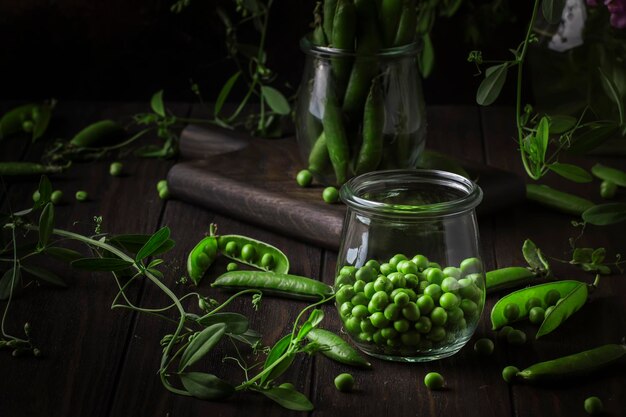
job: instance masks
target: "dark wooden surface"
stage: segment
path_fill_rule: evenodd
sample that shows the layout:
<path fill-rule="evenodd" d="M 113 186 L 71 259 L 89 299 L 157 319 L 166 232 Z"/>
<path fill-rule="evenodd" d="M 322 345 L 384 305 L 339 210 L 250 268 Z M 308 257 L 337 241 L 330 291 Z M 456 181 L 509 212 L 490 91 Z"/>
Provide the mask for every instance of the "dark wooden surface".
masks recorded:
<path fill-rule="evenodd" d="M 109 307 L 117 289 L 108 274 L 78 273 L 56 262 L 48 266 L 66 277 L 71 286 L 62 290 L 45 286 L 25 288 L 13 303 L 7 323 L 8 331 L 18 333 L 25 321 L 31 322 L 33 339 L 45 354 L 42 358 L 14 358 L 0 350 L 0 417 L 57 416 L 179 416 L 187 415 L 252 416 L 307 414 L 288 412 L 261 396 L 245 392 L 221 403 L 213 403 L 172 395 L 162 387 L 157 376 L 161 349 L 158 342 L 174 326 L 153 317 Z M 522 347 L 509 347 L 498 342 L 494 356 L 484 359 L 474 355 L 470 344 L 454 356 L 437 362 L 409 365 L 373 360 L 373 371 L 353 370 L 320 357 L 299 357 L 284 379 L 309 395 L 316 408 L 311 416 L 368 415 L 453 416 L 584 416 L 583 400 L 592 394 L 602 397 L 609 416 L 626 414 L 626 372 L 623 365 L 575 382 L 542 387 L 505 384 L 499 372 L 507 364 L 521 366 L 618 340 L 626 334 L 626 280 L 623 275 L 604 278 L 592 301 L 554 333 Z M 267 241 L 283 249 L 290 258 L 293 272 L 332 283 L 336 262 L 336 253 L 176 200 L 162 201 L 156 196 L 155 183 L 167 174 L 174 161 L 127 159 L 124 178 L 108 176 L 108 160 L 74 166 L 68 173 L 52 177 L 53 184 L 65 192 L 64 204 L 58 206 L 57 227 L 88 233 L 93 230 L 92 216 L 103 216 L 105 231 L 149 233 L 168 225 L 178 245 L 166 255 L 165 282 L 179 295 L 197 289 L 175 283 L 184 273 L 186 254 L 204 234 L 211 222 L 218 223 L 222 232 L 243 234 Z M 522 174 L 515 145 L 512 112 L 508 109 L 480 109 L 473 107 L 437 107 L 429 109 L 429 147 Z M 524 264 L 519 247 L 527 236 L 554 257 L 566 258 L 569 238 L 580 232 L 570 225 L 571 218 L 525 202 L 497 214 L 482 216 L 479 222 L 484 260 L 488 268 Z M 60 103 L 51 132 L 53 137 L 67 137 L 90 122 L 106 117 L 122 117 L 145 109 L 145 105 L 120 104 Z M 266 298 L 257 313 L 246 300 L 234 303 L 231 309 L 251 316 L 252 326 L 264 335 L 263 342 L 269 345 L 285 333 L 304 303 Z M 625 249 L 624 226 L 607 228 L 587 228 L 580 244 L 606 247 L 611 255 Z M 3 211 L 28 205 L 38 179 L 7 183 L 8 191 L 0 196 Z M 0 143 L 0 160 L 36 160 L 44 147 L 13 140 Z M 145 283 L 137 282 L 128 290 L 130 300 L 143 306 L 160 307 L 168 302 L 160 291 Z M 229 348 L 224 345 L 211 354 L 206 367 L 227 380 L 240 381 L 241 375 L 234 365 L 220 361 Z M 356 377 L 357 390 L 349 395 L 336 392 L 332 382 L 337 373 L 349 371 Z M 428 391 L 421 382 L 428 371 L 442 372 L 449 387 L 442 391 Z M 197 291 L 224 300 L 224 295 L 209 288 L 209 281 L 225 269 L 226 261 L 219 259 Z M 598 182 L 576 187 L 551 177 L 549 183 L 580 192 L 597 201 Z M 490 296 L 474 339 L 492 335 L 487 313 L 499 296 Z M 339 331 L 340 323 L 333 306 L 326 306 L 325 327 Z M 557 266 L 560 277 L 588 280 L 592 278 L 578 270 Z M 71 197 L 78 188 L 89 192 L 91 200 L 80 204 Z M 177 114 L 193 113 L 192 107 L 182 104 L 175 108 Z M 625 168 L 624 160 L 606 159 L 607 163 Z M 0 112 L 12 105 L 4 103 Z M 195 312 L 191 302 L 186 307 Z"/>

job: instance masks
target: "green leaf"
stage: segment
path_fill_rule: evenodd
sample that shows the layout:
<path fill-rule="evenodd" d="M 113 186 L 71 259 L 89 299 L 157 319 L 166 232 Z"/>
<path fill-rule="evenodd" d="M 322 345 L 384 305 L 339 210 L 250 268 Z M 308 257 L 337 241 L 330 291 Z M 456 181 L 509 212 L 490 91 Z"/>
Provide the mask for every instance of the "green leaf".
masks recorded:
<path fill-rule="evenodd" d="M 592 263 L 593 248 L 575 248 L 572 255 L 572 259 L 569 263 L 575 264 Z"/>
<path fill-rule="evenodd" d="M 105 257 L 103 258 L 82 258 L 71 262 L 72 267 L 88 271 L 96 272 L 100 271 L 109 272 L 121 271 L 132 266 L 135 263 L 116 258 L 109 258 Z"/>
<path fill-rule="evenodd" d="M 166 115 L 165 110 L 163 99 L 163 90 L 160 90 L 153 95 L 151 99 L 150 105 L 153 111 L 157 114 L 163 117 Z"/>
<path fill-rule="evenodd" d="M 550 120 L 544 115 L 540 120 L 537 126 L 537 130 L 535 138 L 537 145 L 537 154 L 539 162 L 543 163 L 545 160 L 546 152 L 548 147 L 549 141 L 549 132 Z"/>
<path fill-rule="evenodd" d="M 542 0 L 542 12 L 545 19 L 551 24 L 555 24 L 560 22 L 564 6 L 565 6 L 566 0 Z"/>
<path fill-rule="evenodd" d="M 601 264 L 604 260 L 606 256 L 606 252 L 605 248 L 598 248 L 593 251 L 592 255 L 592 259 L 591 259 L 593 264 Z"/>
<path fill-rule="evenodd" d="M 38 110 L 38 118 L 35 123 L 32 138 L 33 142 L 37 141 L 37 140 L 43 136 L 49 124 L 51 118 L 52 110 L 52 106 L 48 104 L 43 104 L 37 108 Z"/>
<path fill-rule="evenodd" d="M 0 280 L 0 300 L 7 300 L 14 292 L 21 278 L 20 269 L 15 270 L 14 268 L 11 268 L 7 271 L 6 271 Z M 13 274 L 16 270 L 15 276 L 14 278 Z"/>
<path fill-rule="evenodd" d="M 270 351 L 265 361 L 263 369 L 267 369 L 283 355 L 288 349 L 291 342 L 291 334 L 288 334 L 275 343 L 275 344 Z M 263 385 L 267 382 L 271 381 L 279 376 L 286 371 L 293 361 L 294 354 L 289 357 L 280 364 L 275 367 L 268 373 L 261 377 L 260 384 Z"/>
<path fill-rule="evenodd" d="M 183 372 L 185 368 L 192 365 L 204 357 L 221 339 L 225 333 L 227 326 L 223 323 L 217 323 L 206 328 L 197 334 L 187 347 L 183 353 L 179 363 L 179 371 Z"/>
<path fill-rule="evenodd" d="M 310 411 L 314 409 L 313 405 L 305 395 L 291 388 L 281 387 L 275 387 L 268 390 L 261 390 L 260 392 L 286 409 L 297 411 Z"/>
<path fill-rule="evenodd" d="M 547 166 L 550 170 L 567 179 L 579 183 L 586 183 L 591 182 L 593 178 L 589 172 L 582 168 L 578 166 L 570 164 L 562 163 L 555 162 Z"/>
<path fill-rule="evenodd" d="M 296 340 L 300 341 L 304 339 L 311 330 L 315 327 L 322 321 L 324 317 L 324 312 L 320 309 L 314 309 L 305 323 L 303 324 L 298 333 Z"/>
<path fill-rule="evenodd" d="M 263 85 L 265 86 L 261 86 L 261 92 L 265 101 L 273 111 L 277 113 L 282 115 L 286 115 L 290 113 L 290 106 L 287 100 L 281 92 L 272 87 Z"/>
<path fill-rule="evenodd" d="M 261 334 L 253 329 L 249 329 L 241 335 L 236 334 L 232 334 L 231 337 L 241 342 L 250 346 L 255 346 L 255 344 L 259 343 L 261 339 Z"/>
<path fill-rule="evenodd" d="M 139 262 L 144 259 L 150 256 L 154 253 L 169 239 L 170 233 L 170 229 L 167 227 L 163 227 L 151 236 L 149 240 L 143 245 L 137 253 L 136 257 L 136 261 Z"/>
<path fill-rule="evenodd" d="M 39 239 L 38 248 L 41 249 L 45 248 L 48 242 L 53 230 L 54 226 L 54 205 L 51 203 L 47 203 L 42 211 L 39 221 Z"/>
<path fill-rule="evenodd" d="M 583 220 L 588 223 L 599 226 L 609 225 L 621 222 L 626 220 L 626 203 L 608 203 L 606 204 L 596 205 L 586 210 L 582 215 Z"/>
<path fill-rule="evenodd" d="M 549 117 L 550 119 L 550 126 L 549 130 L 550 134 L 561 134 L 566 132 L 570 130 L 575 127 L 577 123 L 577 119 L 571 116 L 565 115 L 554 115 Z"/>
<path fill-rule="evenodd" d="M 550 266 L 546 259 L 543 256 L 540 250 L 530 239 L 526 239 L 523 244 L 522 253 L 526 261 L 532 269 L 536 271 L 549 272 L 550 270 Z"/>
<path fill-rule="evenodd" d="M 569 153 L 576 154 L 584 154 L 602 144 L 607 140 L 615 136 L 619 129 L 618 125 L 614 123 L 602 123 L 604 124 L 599 124 L 572 138 L 572 143 L 567 150 Z"/>
<path fill-rule="evenodd" d="M 60 287 L 67 287 L 67 285 L 63 279 L 57 275 L 45 269 L 35 266 L 28 266 L 22 265 L 22 269 L 32 275 L 38 279 Z"/>
<path fill-rule="evenodd" d="M 429 33 L 425 33 L 422 37 L 423 48 L 418 56 L 418 63 L 421 74 L 423 78 L 428 78 L 432 72 L 434 66 L 435 58 L 435 54 L 433 44 Z"/>
<path fill-rule="evenodd" d="M 565 295 L 561 294 L 563 297 L 556 305 L 554 309 L 550 313 L 546 315 L 536 335 L 536 339 L 537 339 L 553 331 L 558 327 L 573 314 L 581 308 L 586 302 L 588 294 L 587 284 L 581 282 L 578 285 Z"/>
<path fill-rule="evenodd" d="M 214 112 L 214 116 L 217 117 L 221 111 L 224 104 L 241 73 L 239 70 L 234 75 L 229 78 L 222 88 L 217 98 L 215 105 Z"/>
<path fill-rule="evenodd" d="M 200 399 L 212 401 L 226 398 L 233 394 L 235 390 L 232 385 L 212 374 L 197 372 L 191 372 L 189 373 L 183 373 L 179 375 L 183 386 L 193 396 Z"/>
<path fill-rule="evenodd" d="M 246 316 L 238 313 L 225 312 L 223 313 L 214 313 L 202 317 L 197 320 L 197 322 L 205 326 L 209 326 L 218 323 L 222 323 L 226 325 L 226 332 L 233 334 L 244 334 L 248 330 L 249 322 Z"/>
<path fill-rule="evenodd" d="M 82 258 L 83 256 L 82 254 L 76 251 L 70 249 L 59 247 L 47 247 L 44 249 L 44 253 L 49 255 L 59 260 L 67 262 L 71 262 L 78 259 Z"/>
<path fill-rule="evenodd" d="M 485 78 L 481 83 L 478 88 L 476 96 L 476 100 L 479 105 L 487 106 L 493 103 L 498 97 L 505 83 L 508 69 L 507 63 L 497 65 L 487 68 Z"/>
<path fill-rule="evenodd" d="M 601 68 L 598 68 L 603 87 L 605 91 L 611 100 L 617 105 L 619 120 L 620 125 L 624 124 L 624 109 L 623 104 L 620 93 L 615 85 L 611 79 L 603 72 Z"/>
<path fill-rule="evenodd" d="M 39 200 L 35 203 L 34 208 L 37 209 L 41 207 L 50 202 L 50 198 L 52 193 L 52 185 L 50 181 L 47 176 L 43 175 L 42 174 L 38 188 L 39 196 Z"/>

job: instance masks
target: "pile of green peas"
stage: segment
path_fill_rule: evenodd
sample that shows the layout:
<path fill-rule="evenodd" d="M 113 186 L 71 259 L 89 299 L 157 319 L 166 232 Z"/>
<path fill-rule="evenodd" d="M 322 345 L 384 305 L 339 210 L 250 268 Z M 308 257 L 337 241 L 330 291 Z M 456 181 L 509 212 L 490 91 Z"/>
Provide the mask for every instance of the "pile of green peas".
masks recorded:
<path fill-rule="evenodd" d="M 467 258 L 457 267 L 450 266 L 443 268 L 420 253 L 409 260 L 404 254 L 397 254 L 382 264 L 375 260 L 369 260 L 361 267 L 343 266 L 335 280 L 336 302 L 345 329 L 356 341 L 382 348 L 383 352 L 412 352 L 439 348 L 455 342 L 458 338 L 469 335 L 467 330 L 475 327 L 484 304 L 484 280 L 481 261 L 477 258 Z"/>

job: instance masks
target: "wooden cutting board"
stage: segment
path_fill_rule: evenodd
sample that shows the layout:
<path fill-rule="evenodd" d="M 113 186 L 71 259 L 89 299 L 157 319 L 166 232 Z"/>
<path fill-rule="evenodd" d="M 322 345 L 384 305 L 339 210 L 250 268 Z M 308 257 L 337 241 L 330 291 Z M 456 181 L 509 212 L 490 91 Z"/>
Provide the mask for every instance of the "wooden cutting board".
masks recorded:
<path fill-rule="evenodd" d="M 190 125 L 181 134 L 180 150 L 183 160 L 172 167 L 167 178 L 171 194 L 175 198 L 199 205 L 239 220 L 255 224 L 316 245 L 335 250 L 339 247 L 342 225 L 346 210 L 345 205 L 324 203 L 321 197 L 323 186 L 315 185 L 309 188 L 299 187 L 295 181 L 296 173 L 303 168 L 295 138 L 277 139 L 252 138 L 242 134 L 224 129 L 206 128 Z M 483 203 L 478 208 L 479 214 L 490 213 L 524 200 L 525 191 L 524 185 L 520 178 L 511 173 L 475 163 L 462 162 L 463 167 L 469 172 L 472 178 L 476 178 L 484 193 Z"/>

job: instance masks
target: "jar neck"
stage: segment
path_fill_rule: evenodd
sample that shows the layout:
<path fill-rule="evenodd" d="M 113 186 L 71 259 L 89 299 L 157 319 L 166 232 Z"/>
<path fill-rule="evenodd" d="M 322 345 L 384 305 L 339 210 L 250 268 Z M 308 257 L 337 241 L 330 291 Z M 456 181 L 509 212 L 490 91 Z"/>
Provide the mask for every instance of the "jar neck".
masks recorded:
<path fill-rule="evenodd" d="M 300 49 L 306 54 L 321 58 L 343 57 L 389 59 L 396 59 L 406 57 L 415 57 L 421 49 L 422 45 L 421 40 L 404 45 L 395 47 L 379 49 L 376 53 L 364 54 L 353 51 L 325 46 L 314 45 L 309 35 L 300 38 Z"/>
<path fill-rule="evenodd" d="M 365 215 L 387 217 L 397 219 L 418 219 L 461 215 L 473 211 L 482 200 L 482 191 L 479 186 L 470 180 L 459 175 L 444 171 L 410 169 L 412 170 L 396 170 L 371 172 L 351 179 L 342 186 L 340 194 L 343 201 L 349 208 Z"/>

